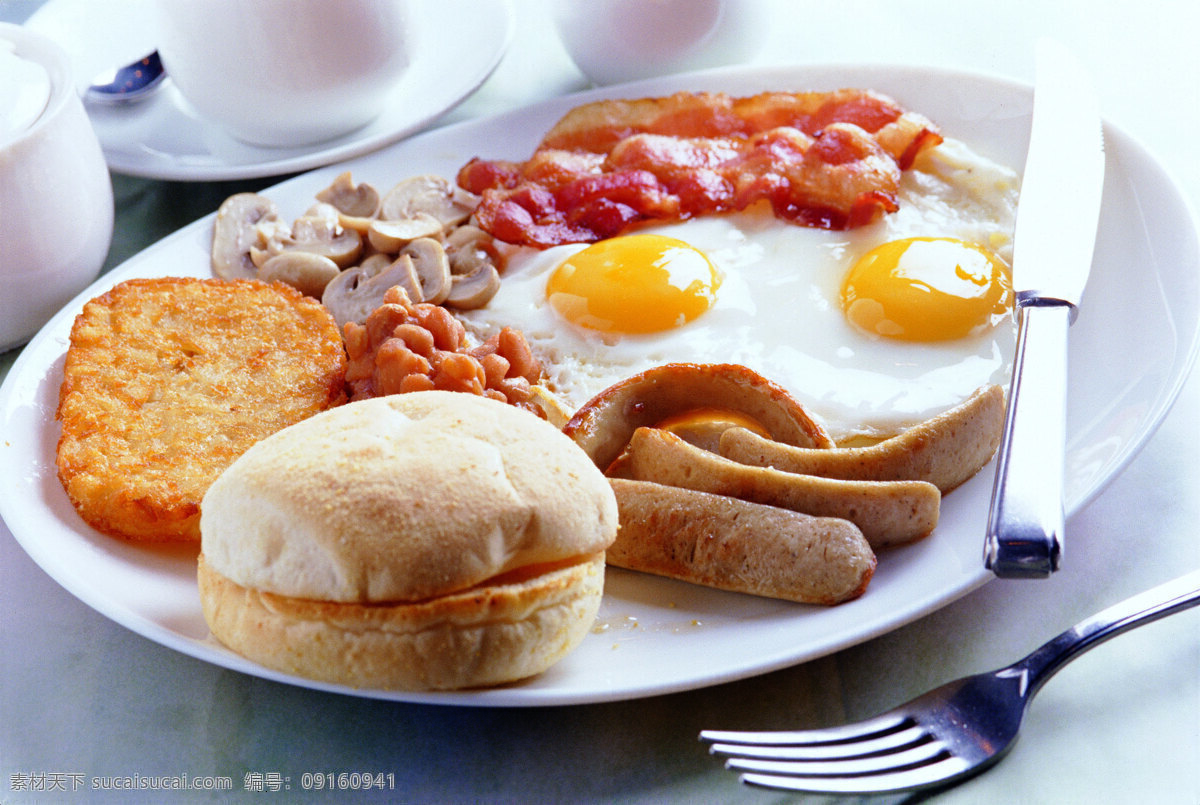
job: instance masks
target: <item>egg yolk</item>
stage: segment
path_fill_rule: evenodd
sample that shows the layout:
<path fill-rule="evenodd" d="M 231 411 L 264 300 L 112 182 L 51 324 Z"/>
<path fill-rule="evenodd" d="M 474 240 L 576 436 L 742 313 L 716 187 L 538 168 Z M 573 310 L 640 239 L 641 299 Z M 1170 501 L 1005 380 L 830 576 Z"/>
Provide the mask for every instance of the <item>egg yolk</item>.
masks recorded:
<path fill-rule="evenodd" d="M 979 332 L 991 326 L 1010 309 L 1012 302 L 1011 277 L 1006 265 L 983 247 L 950 238 L 916 237 L 882 244 L 861 257 L 845 276 L 841 291 L 842 308 L 848 320 L 867 332 L 900 340 L 929 342 L 953 340 Z"/>
<path fill-rule="evenodd" d="M 711 408 L 695 408 L 671 415 L 657 422 L 654 427 L 671 432 L 686 438 L 689 434 L 709 432 L 719 432 L 732 427 L 740 427 L 745 428 L 765 438 L 770 438 L 770 433 L 754 418 L 744 413 L 727 409 Z"/>
<path fill-rule="evenodd" d="M 658 332 L 677 327 L 698 317 L 713 305 L 720 281 L 716 270 L 707 256 L 682 240 L 654 234 L 638 234 L 601 241 L 587 247 L 566 260 L 554 270 L 546 285 L 547 300 L 557 313 L 575 325 L 605 333 L 638 334 Z"/>

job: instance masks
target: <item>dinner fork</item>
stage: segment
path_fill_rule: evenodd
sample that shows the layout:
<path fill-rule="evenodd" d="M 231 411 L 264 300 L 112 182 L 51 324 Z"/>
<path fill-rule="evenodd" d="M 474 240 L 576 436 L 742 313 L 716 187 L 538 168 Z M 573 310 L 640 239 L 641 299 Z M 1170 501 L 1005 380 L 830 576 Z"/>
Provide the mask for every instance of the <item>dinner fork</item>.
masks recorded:
<path fill-rule="evenodd" d="M 808 793 L 862 795 L 905 792 L 944 787 L 982 772 L 1001 759 L 1014 744 L 1027 705 L 1047 680 L 1074 658 L 1117 635 L 1200 603 L 1200 574 L 1197 570 L 1118 603 L 1077 624 L 1010 666 L 950 682 L 888 712 L 859 723 L 816 730 L 767 732 L 704 730 L 699 739 L 711 742 L 710 753 L 729 757 L 725 767 L 741 771 L 741 782 L 756 786 Z"/>

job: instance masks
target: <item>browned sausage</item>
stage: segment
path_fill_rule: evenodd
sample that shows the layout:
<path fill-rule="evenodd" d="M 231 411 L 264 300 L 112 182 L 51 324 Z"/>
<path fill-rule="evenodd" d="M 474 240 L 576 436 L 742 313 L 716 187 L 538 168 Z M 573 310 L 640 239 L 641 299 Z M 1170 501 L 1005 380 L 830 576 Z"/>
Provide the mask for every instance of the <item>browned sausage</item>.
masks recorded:
<path fill-rule="evenodd" d="M 607 553 L 608 564 L 725 590 L 804 603 L 830 605 L 856 598 L 865 591 L 876 566 L 876 557 L 858 527 L 843 519 L 814 517 L 785 509 L 651 482 L 610 478 L 617 499 L 620 519 L 618 537 Z"/>

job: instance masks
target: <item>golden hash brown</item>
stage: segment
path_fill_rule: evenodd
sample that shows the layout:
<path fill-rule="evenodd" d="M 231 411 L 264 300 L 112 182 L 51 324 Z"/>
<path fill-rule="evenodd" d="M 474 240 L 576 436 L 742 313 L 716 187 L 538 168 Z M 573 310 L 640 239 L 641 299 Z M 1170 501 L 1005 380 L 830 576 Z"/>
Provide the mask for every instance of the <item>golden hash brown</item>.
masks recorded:
<path fill-rule="evenodd" d="M 59 478 L 82 519 L 101 532 L 137 540 L 198 540 L 200 501 L 213 480 L 240 454 L 265 436 L 343 401 L 346 359 L 336 322 L 320 304 L 285 285 L 258 282 L 163 278 L 127 281 L 87 303 L 73 324 L 57 412 L 63 430 L 56 453 Z"/>

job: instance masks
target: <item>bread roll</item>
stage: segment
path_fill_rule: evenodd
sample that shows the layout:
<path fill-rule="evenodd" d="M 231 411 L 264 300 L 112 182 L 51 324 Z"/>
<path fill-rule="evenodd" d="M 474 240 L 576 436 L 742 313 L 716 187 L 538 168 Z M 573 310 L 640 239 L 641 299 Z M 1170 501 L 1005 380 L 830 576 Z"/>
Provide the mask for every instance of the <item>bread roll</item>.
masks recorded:
<path fill-rule="evenodd" d="M 498 684 L 540 673 L 576 646 L 593 623 L 602 592 L 604 552 L 617 533 L 617 505 L 609 484 L 580 448 L 550 424 L 513 406 L 468 394 L 429 390 L 350 403 L 287 428 L 247 451 L 213 483 L 202 503 L 199 578 L 204 614 L 214 635 L 231 648 L 271 668 L 331 682 L 392 689 L 449 689 Z"/>

